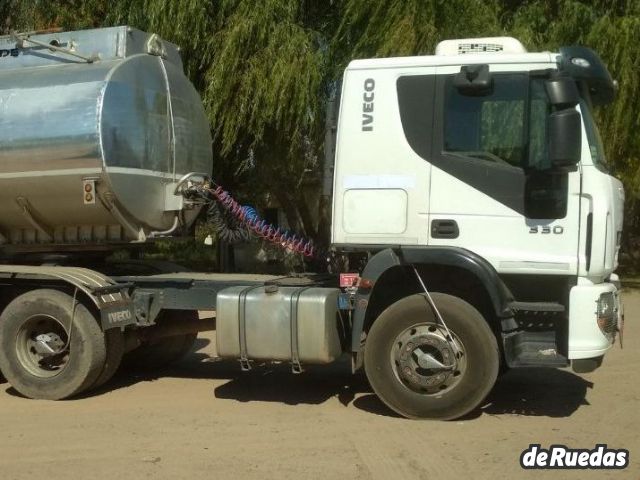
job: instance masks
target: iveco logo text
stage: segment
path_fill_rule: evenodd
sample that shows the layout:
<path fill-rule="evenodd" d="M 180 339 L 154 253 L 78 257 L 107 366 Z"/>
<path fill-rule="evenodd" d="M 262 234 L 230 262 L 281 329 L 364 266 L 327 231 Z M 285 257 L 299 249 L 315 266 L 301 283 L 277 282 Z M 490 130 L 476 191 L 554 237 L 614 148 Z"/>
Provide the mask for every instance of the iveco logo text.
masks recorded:
<path fill-rule="evenodd" d="M 16 48 L 12 49 L 0 49 L 0 58 L 12 56 L 10 57 L 17 57 L 19 54 L 19 50 Z"/>
<path fill-rule="evenodd" d="M 131 312 L 127 310 L 123 310 L 121 311 L 120 311 L 108 313 L 108 321 L 112 324 L 130 320 L 132 317 Z"/>
<path fill-rule="evenodd" d="M 374 109 L 374 97 L 375 81 L 371 78 L 367 78 L 364 83 L 364 87 L 362 111 L 362 131 L 373 131 L 373 123 L 374 119 L 373 115 Z"/>

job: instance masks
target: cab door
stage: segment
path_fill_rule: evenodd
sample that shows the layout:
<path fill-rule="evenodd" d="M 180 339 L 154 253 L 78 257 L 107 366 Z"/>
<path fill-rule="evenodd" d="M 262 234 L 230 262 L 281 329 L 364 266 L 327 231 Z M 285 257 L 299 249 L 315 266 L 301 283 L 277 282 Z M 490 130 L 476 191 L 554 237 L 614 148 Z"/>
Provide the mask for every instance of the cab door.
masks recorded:
<path fill-rule="evenodd" d="M 527 71 L 513 71 L 513 66 L 491 66 L 491 88 L 484 92 L 468 94 L 456 87 L 454 80 L 461 67 L 441 67 L 437 71 L 434 139 L 431 160 L 433 166 L 430 196 L 430 245 L 458 245 L 487 258 L 500 273 L 576 275 L 578 258 L 580 173 L 577 169 L 560 172 L 551 170 L 547 152 L 549 104 L 544 87 L 544 78 L 532 75 Z"/>

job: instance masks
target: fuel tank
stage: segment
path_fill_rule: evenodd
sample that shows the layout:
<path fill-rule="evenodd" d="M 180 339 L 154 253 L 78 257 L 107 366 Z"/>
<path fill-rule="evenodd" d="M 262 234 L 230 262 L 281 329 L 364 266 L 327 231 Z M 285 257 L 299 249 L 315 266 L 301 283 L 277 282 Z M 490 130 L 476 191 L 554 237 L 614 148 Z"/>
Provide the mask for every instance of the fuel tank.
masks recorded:
<path fill-rule="evenodd" d="M 0 246 L 19 246 L 22 250 L 77 246 L 141 242 L 160 233 L 178 232 L 179 226 L 188 227 L 197 216 L 198 207 L 185 203 L 181 196 L 174 194 L 180 180 L 190 173 L 212 174 L 212 158 L 210 129 L 200 97 L 184 73 L 179 48 L 155 35 L 123 26 L 84 31 L 0 37 Z"/>
<path fill-rule="evenodd" d="M 342 352 L 338 311 L 338 297 L 340 290 L 333 288 L 289 286 L 268 287 L 233 286 L 218 292 L 216 300 L 216 330 L 217 354 L 223 358 L 243 358 L 264 361 L 289 361 L 293 363 L 320 364 L 330 363 L 339 358 Z"/>

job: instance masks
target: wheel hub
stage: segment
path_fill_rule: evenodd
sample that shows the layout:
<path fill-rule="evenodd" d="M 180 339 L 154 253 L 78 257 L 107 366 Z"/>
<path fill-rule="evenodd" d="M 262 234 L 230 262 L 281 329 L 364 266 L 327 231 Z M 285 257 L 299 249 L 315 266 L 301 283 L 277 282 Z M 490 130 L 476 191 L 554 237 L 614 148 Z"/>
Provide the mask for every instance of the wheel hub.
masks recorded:
<path fill-rule="evenodd" d="M 61 352 L 65 344 L 59 335 L 53 332 L 36 335 L 34 347 L 37 353 L 43 357 L 47 357 L 58 354 Z"/>
<path fill-rule="evenodd" d="M 17 356 L 22 366 L 33 375 L 39 377 L 51 377 L 57 375 L 67 364 L 69 357 L 69 349 L 67 345 L 67 333 L 63 325 L 54 317 L 42 314 L 31 317 L 24 322 L 17 335 L 16 350 Z"/>
<path fill-rule="evenodd" d="M 431 394 L 445 390 L 455 385 L 459 380 L 466 366 L 463 347 L 458 338 L 452 332 L 453 338 L 449 337 L 448 333 L 440 326 L 423 324 L 411 327 L 400 334 L 396 339 L 395 347 L 392 353 L 392 361 L 396 375 L 403 384 L 412 390 L 425 394 Z"/>

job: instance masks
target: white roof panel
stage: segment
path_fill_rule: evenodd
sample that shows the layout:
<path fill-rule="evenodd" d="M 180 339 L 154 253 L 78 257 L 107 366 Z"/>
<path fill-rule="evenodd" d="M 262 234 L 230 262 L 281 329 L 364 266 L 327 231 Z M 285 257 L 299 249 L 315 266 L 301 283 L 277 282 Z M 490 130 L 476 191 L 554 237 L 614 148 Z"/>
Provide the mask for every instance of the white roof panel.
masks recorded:
<path fill-rule="evenodd" d="M 503 53 L 470 53 L 462 55 L 431 55 L 365 59 L 360 59 L 351 61 L 346 70 L 369 69 L 402 68 L 446 66 L 457 65 L 480 64 L 497 64 L 501 63 L 510 64 L 547 64 L 556 62 L 557 53 L 544 52 L 540 53 L 509 54 Z"/>

